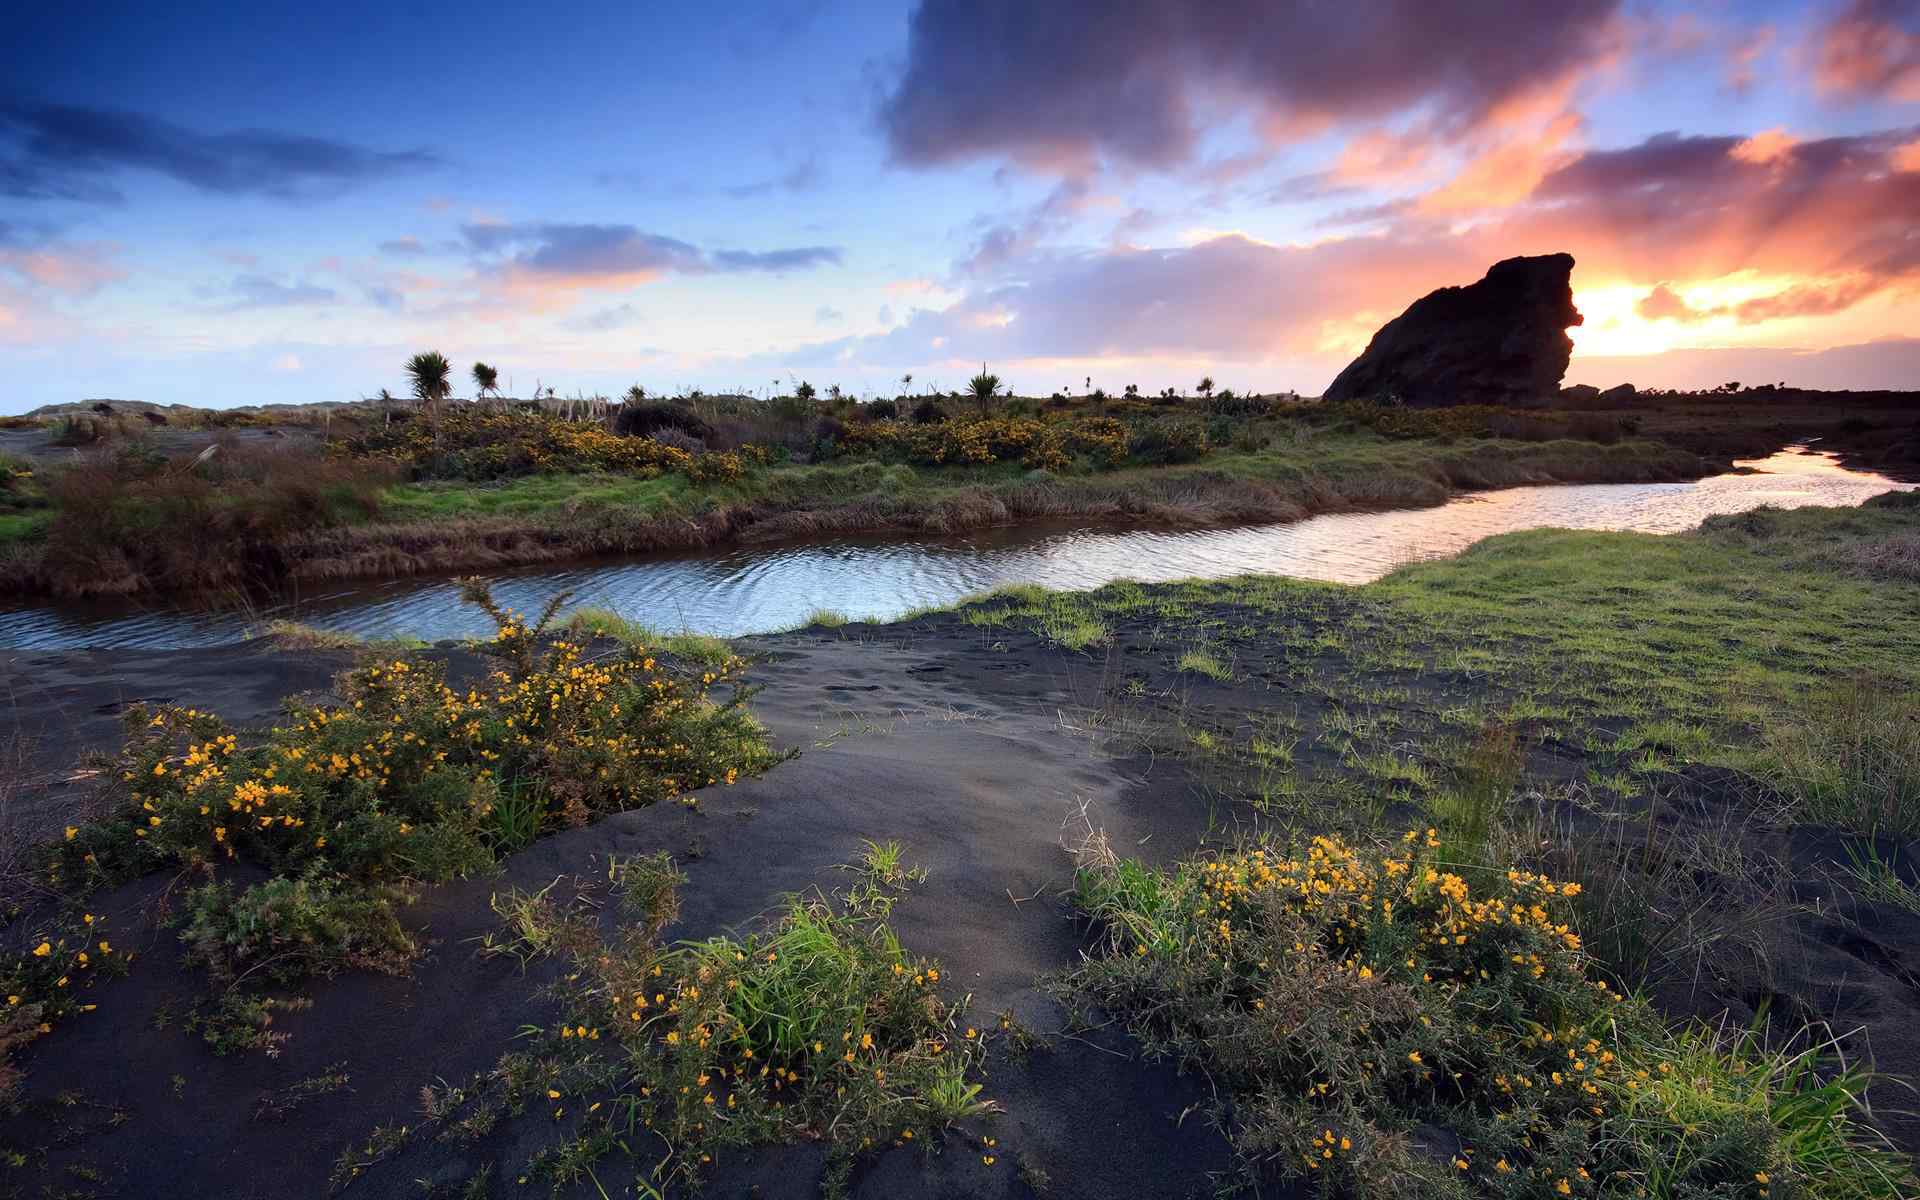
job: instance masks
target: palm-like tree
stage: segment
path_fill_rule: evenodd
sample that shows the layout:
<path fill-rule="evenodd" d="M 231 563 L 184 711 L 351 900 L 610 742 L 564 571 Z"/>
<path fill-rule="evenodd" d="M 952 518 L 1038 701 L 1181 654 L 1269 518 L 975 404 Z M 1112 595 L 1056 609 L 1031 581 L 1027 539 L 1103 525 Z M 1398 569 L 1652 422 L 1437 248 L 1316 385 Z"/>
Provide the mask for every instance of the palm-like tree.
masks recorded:
<path fill-rule="evenodd" d="M 902 396 L 911 396 L 911 387 L 914 377 L 911 373 L 906 373 L 901 376 Z"/>
<path fill-rule="evenodd" d="M 476 361 L 471 368 L 471 375 L 476 387 L 476 398 L 485 398 L 498 394 L 498 372 L 496 368 L 485 363 Z"/>
<path fill-rule="evenodd" d="M 1200 394 L 1204 401 L 1209 400 L 1216 385 L 1210 376 L 1202 378 L 1196 386 L 1196 391 Z"/>
<path fill-rule="evenodd" d="M 1001 381 L 998 376 L 987 372 L 986 364 L 982 363 L 982 371 L 969 381 L 969 395 L 977 402 L 981 417 L 987 416 L 991 405 L 1001 386 Z"/>
<path fill-rule="evenodd" d="M 623 399 L 625 403 L 631 405 L 638 405 L 644 403 L 647 393 L 641 385 L 635 384 L 625 391 Z"/>
<path fill-rule="evenodd" d="M 803 380 L 796 387 L 794 391 L 794 397 L 804 404 L 811 404 L 816 396 L 816 389 L 808 382 Z"/>
<path fill-rule="evenodd" d="M 445 356 L 434 350 L 413 355 L 407 362 L 405 368 L 411 382 L 414 396 L 421 408 L 430 418 L 437 417 L 440 403 L 451 395 L 451 365 Z"/>

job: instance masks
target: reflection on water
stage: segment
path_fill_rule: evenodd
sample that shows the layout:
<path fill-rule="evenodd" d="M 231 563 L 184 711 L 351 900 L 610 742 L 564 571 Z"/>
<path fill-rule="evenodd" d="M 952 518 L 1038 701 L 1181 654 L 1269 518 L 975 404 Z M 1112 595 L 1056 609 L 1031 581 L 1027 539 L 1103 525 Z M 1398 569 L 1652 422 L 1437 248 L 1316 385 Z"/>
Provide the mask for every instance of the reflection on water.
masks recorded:
<path fill-rule="evenodd" d="M 1911 486 L 1839 467 L 1831 455 L 1794 448 L 1747 464 L 1756 473 L 1723 475 L 1688 483 L 1543 486 L 1464 495 L 1438 508 L 1318 517 L 1298 523 L 1203 531 L 1001 530 L 931 538 L 854 538 L 792 546 L 750 548 L 507 572 L 494 576 L 494 596 L 522 612 L 537 611 L 555 592 L 571 590 L 573 605 L 607 607 L 659 629 L 735 635 L 790 627 L 822 608 L 857 618 L 887 618 L 1014 582 L 1081 590 L 1125 578 L 1143 581 L 1265 573 L 1353 583 L 1369 581 L 1406 562 L 1451 554 L 1492 534 L 1542 527 L 1679 532 L 1709 516 L 1762 506 L 1853 505 L 1886 490 Z M 0 645 L 181 647 L 233 641 L 248 635 L 262 616 L 290 616 L 317 626 L 369 636 L 410 635 L 432 640 L 491 632 L 485 617 L 459 602 L 456 588 L 446 579 L 406 579 L 302 595 L 263 615 L 70 605 L 0 611 Z"/>

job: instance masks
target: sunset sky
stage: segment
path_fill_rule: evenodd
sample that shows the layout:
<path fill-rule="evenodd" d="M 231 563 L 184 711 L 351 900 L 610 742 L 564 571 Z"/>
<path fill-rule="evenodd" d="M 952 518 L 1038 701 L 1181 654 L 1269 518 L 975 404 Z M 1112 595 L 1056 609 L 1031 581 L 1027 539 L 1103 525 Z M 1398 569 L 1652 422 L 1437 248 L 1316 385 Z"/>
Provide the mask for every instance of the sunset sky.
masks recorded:
<path fill-rule="evenodd" d="M 1263 4 L 1240 0 L 927 0 L 923 3 L 338 3 L 295 6 L 101 1 L 17 9 L 0 46 L 0 412 L 98 396 L 213 405 L 348 399 L 402 386 L 400 362 L 419 348 L 496 363 L 516 391 L 765 390 L 801 378 L 862 393 L 961 385 L 983 360 L 1019 390 L 1191 386 L 1203 372 L 1236 389 L 1320 391 L 1380 324 L 1432 287 L 1471 281 L 1506 256 L 1570 250 L 1583 312 L 1569 382 L 1693 387 L 1731 380 L 1920 389 L 1920 0 L 1648 4 L 1368 0 Z"/>

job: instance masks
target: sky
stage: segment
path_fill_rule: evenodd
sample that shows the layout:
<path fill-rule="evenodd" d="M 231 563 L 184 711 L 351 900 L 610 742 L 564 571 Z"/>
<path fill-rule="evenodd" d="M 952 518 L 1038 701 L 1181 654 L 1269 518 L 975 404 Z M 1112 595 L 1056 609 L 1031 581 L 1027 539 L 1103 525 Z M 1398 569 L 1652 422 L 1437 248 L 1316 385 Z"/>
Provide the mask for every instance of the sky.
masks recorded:
<path fill-rule="evenodd" d="M 1505 256 L 1571 251 L 1580 325 L 1568 382 L 1697 388 L 1731 380 L 1823 387 L 1920 387 L 1920 0 L 1697 2 L 1418 0 L 967 0 L 687 3 L 341 0 L 324 6 L 99 0 L 14 11 L 0 45 L 0 413 L 100 397 L 212 406 L 345 400 L 404 389 L 403 360 L 420 349 L 495 364 L 514 394 L 790 390 L 799 379 L 861 395 L 958 388 L 984 363 L 1019 392 L 1191 388 L 1203 374 L 1239 390 L 1319 392 L 1382 324 L 1433 287 L 1471 282 Z"/>

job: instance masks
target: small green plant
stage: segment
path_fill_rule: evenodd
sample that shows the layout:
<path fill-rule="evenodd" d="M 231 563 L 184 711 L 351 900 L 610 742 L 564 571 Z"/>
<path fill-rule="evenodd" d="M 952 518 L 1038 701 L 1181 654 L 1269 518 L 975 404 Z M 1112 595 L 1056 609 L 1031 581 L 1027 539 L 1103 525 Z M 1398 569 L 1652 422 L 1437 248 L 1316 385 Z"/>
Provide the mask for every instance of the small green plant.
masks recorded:
<path fill-rule="evenodd" d="M 616 864 L 607 881 L 636 922 L 622 925 L 610 945 L 597 936 L 598 898 L 584 891 L 563 905 L 550 890 L 495 906 L 509 926 L 508 938 L 528 955 L 562 954 L 570 963 L 555 1024 L 523 1031 L 527 1046 L 502 1057 L 481 1088 L 435 1098 L 428 1115 L 459 1137 L 470 1123 L 488 1129 L 501 1113 L 536 1107 L 558 1119 L 581 1116 L 572 1136 L 534 1157 L 527 1174 L 558 1185 L 592 1178 L 594 1162 L 616 1149 L 650 1146 L 641 1194 L 673 1194 L 693 1187 L 726 1150 L 799 1139 L 827 1144 L 829 1189 L 843 1183 L 857 1156 L 883 1145 L 928 1145 L 944 1126 L 995 1111 L 974 1074 L 986 1037 L 964 1022 L 965 1003 L 942 1000 L 939 964 L 909 954 L 879 917 L 824 897 L 793 899 L 754 933 L 657 946 L 663 914 L 677 911 L 678 872 L 663 855 Z M 357 1151 L 352 1160 L 364 1168 L 374 1156 Z M 905 877 L 894 853 L 890 871 Z"/>
<path fill-rule="evenodd" d="M 1202 647 L 1183 652 L 1178 658 L 1177 666 L 1180 671 L 1200 674 L 1221 682 L 1229 682 L 1233 677 L 1232 668 L 1221 660 L 1207 648 Z"/>
<path fill-rule="evenodd" d="M 1515 730 L 1507 724 L 1489 723 L 1483 726 L 1462 757 L 1452 785 L 1437 794 L 1433 802 L 1434 814 L 1451 842 L 1470 848 L 1484 847 L 1492 831 L 1497 827 L 1520 782 L 1526 754 Z"/>
<path fill-rule="evenodd" d="M 1798 706 L 1764 715 L 1760 768 L 1793 807 L 1795 819 L 1858 833 L 1910 837 L 1920 834 L 1920 715 L 1911 686 L 1862 674 L 1821 687 Z"/>
<path fill-rule="evenodd" d="M 1883 856 L 1875 840 L 1847 842 L 1845 848 L 1849 861 L 1844 870 L 1850 881 L 1849 886 L 1861 897 L 1876 903 L 1890 904 L 1920 916 L 1920 891 L 1904 879 L 1891 861 Z"/>

